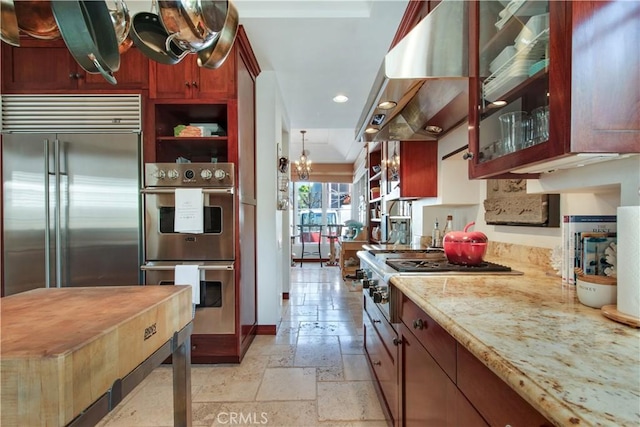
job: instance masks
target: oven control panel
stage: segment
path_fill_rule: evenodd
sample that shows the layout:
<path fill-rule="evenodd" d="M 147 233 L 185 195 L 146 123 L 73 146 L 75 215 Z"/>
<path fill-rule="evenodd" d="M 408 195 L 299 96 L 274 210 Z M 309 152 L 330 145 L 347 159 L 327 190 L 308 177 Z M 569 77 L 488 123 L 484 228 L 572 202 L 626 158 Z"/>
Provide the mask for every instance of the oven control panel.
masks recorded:
<path fill-rule="evenodd" d="M 206 187 L 210 188 L 221 187 L 234 187 L 235 182 L 234 175 L 234 163 L 147 163 L 145 166 L 145 187 Z"/>

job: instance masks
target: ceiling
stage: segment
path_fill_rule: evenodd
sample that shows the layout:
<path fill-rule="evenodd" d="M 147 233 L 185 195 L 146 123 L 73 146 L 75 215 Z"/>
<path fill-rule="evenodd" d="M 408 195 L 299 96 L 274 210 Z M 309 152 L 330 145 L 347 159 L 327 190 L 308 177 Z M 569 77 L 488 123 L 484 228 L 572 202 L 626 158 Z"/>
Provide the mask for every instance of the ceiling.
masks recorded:
<path fill-rule="evenodd" d="M 241 23 L 245 29 L 261 69 L 273 71 L 280 87 L 284 105 L 290 120 L 290 158 L 298 158 L 302 150 L 300 129 L 308 130 L 305 136 L 305 148 L 314 163 L 353 163 L 363 144 L 355 141 L 357 123 L 361 115 L 379 69 L 394 37 L 407 5 L 407 0 L 355 0 L 339 1 L 295 0 L 283 1 L 261 0 L 236 0 Z M 349 100 L 341 105 L 331 100 L 338 94 L 348 95 Z"/>
<path fill-rule="evenodd" d="M 357 123 L 361 115 L 379 69 L 394 37 L 407 5 L 408 0 L 234 0 L 238 13 L 262 71 L 271 71 L 275 74 L 289 121 L 290 147 L 290 159 L 300 157 L 302 149 L 300 129 L 306 130 L 305 148 L 314 163 L 353 163 L 364 143 L 355 141 Z M 126 0 L 131 13 L 151 10 L 152 0 Z M 331 100 L 338 94 L 348 95 L 349 100 L 341 105 Z"/>
<path fill-rule="evenodd" d="M 282 99 L 289 120 L 290 158 L 299 158 L 302 151 L 302 129 L 306 130 L 305 148 L 314 163 L 353 163 L 364 144 L 356 141 L 356 128 L 379 69 L 395 35 L 407 5 L 408 0 L 234 0 L 240 18 L 262 71 L 273 71 L 280 87 Z M 125 0 L 131 14 L 152 10 L 152 0 Z M 345 104 L 337 104 L 331 100 L 340 93 L 350 98 Z"/>

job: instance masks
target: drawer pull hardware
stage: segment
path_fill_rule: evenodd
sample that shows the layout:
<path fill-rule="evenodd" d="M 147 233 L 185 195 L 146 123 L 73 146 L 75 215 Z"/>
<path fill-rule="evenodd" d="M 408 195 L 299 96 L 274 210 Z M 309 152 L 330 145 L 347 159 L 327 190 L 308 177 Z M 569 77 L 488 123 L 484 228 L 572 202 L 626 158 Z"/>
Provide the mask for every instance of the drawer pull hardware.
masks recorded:
<path fill-rule="evenodd" d="M 425 324 L 422 319 L 417 319 L 413 321 L 413 328 L 421 330 L 425 328 L 426 325 Z"/>
<path fill-rule="evenodd" d="M 379 319 L 373 319 L 373 323 L 381 323 L 381 320 Z"/>
<path fill-rule="evenodd" d="M 402 339 L 395 338 L 393 339 L 393 343 L 396 347 L 397 346 L 403 343 Z"/>
<path fill-rule="evenodd" d="M 372 363 L 374 364 L 372 365 L 381 366 L 382 363 L 380 361 L 376 361 Z"/>

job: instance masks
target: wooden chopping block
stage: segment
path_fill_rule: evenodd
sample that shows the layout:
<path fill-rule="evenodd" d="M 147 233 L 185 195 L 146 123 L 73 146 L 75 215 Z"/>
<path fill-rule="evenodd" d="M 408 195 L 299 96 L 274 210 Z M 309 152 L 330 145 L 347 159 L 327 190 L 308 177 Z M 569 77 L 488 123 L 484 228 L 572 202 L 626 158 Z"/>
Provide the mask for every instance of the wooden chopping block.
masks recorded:
<path fill-rule="evenodd" d="M 118 286 L 114 287 L 69 288 L 36 289 L 0 299 L 0 347 L 1 407 L 0 424 L 5 427 L 14 426 L 62 426 L 67 424 L 110 389 L 115 380 L 124 377 L 170 339 L 174 333 L 185 327 L 192 319 L 191 286 Z"/>

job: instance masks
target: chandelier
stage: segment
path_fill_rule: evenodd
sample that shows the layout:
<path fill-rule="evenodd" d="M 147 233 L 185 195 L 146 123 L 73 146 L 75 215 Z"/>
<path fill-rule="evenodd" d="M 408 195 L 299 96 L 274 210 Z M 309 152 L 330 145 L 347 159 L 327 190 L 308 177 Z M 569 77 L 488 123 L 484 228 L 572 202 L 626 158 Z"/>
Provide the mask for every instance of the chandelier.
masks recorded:
<path fill-rule="evenodd" d="M 393 154 L 389 160 L 387 161 L 391 180 L 397 180 L 398 178 L 400 162 L 400 158 L 396 151 L 395 147 L 394 150 Z"/>
<path fill-rule="evenodd" d="M 297 174 L 300 180 L 308 180 L 310 175 L 311 169 L 311 160 L 307 156 L 305 152 L 304 144 L 305 140 L 304 139 L 306 130 L 301 130 L 302 138 L 302 152 L 299 160 L 295 160 L 296 170 Z"/>

